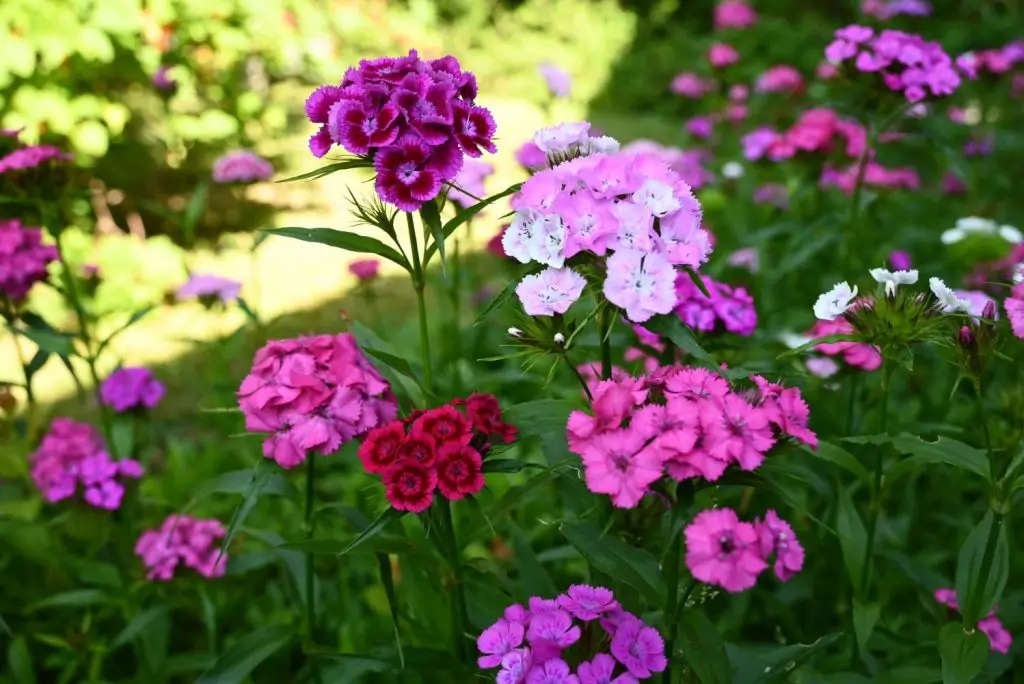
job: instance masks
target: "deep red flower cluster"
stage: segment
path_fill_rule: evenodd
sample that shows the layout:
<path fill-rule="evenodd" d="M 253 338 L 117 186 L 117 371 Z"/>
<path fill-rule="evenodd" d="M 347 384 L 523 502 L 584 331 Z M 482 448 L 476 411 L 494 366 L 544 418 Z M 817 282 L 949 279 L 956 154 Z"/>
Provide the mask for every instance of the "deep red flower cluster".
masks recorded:
<path fill-rule="evenodd" d="M 492 436 L 507 442 L 515 441 L 516 428 L 504 422 L 498 400 L 490 394 L 474 394 L 465 399 L 456 399 L 445 405 L 427 410 L 416 410 L 407 418 L 394 420 L 368 433 L 357 453 L 366 471 L 381 476 L 386 488 L 386 497 L 395 509 L 419 513 L 431 505 L 436 489 L 448 500 L 455 500 L 480 491 L 484 487 L 483 460 L 490 448 Z"/>

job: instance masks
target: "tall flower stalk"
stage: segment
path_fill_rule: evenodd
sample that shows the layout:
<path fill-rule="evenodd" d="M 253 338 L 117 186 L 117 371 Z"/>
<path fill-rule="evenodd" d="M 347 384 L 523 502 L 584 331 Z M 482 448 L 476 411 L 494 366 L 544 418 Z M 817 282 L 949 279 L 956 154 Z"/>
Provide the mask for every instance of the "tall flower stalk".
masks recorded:
<path fill-rule="evenodd" d="M 867 592 L 872 564 L 872 558 L 879 519 L 881 513 L 882 503 L 883 453 L 882 449 L 876 447 L 873 468 L 873 482 L 872 486 L 870 514 L 865 545 L 864 560 L 859 585 L 862 591 Z M 882 375 L 880 389 L 881 396 L 880 433 L 887 435 L 890 386 L 893 369 L 892 363 L 883 355 Z"/>

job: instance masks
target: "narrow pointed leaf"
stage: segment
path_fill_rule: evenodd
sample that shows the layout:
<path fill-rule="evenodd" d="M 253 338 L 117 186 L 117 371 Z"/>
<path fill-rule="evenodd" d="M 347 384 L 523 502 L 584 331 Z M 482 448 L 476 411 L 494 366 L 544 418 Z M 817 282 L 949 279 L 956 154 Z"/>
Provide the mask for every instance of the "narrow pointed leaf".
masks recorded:
<path fill-rule="evenodd" d="M 649 330 L 667 338 L 674 344 L 695 358 L 707 363 L 714 372 L 720 371 L 717 360 L 699 344 L 692 332 L 674 313 L 655 317 L 643 325 Z"/>
<path fill-rule="evenodd" d="M 836 531 L 839 538 L 843 559 L 853 585 L 859 591 L 864 565 L 867 561 L 865 557 L 865 552 L 867 533 L 859 514 L 851 499 L 847 489 L 841 487 L 836 514 Z"/>
<path fill-rule="evenodd" d="M 369 540 L 379 535 L 389 524 L 405 515 L 405 511 L 402 511 L 389 507 L 385 511 L 356 537 L 337 553 L 338 558 L 351 552 Z"/>
<path fill-rule="evenodd" d="M 841 638 L 840 632 L 823 636 L 810 644 L 795 644 L 787 646 L 766 648 L 756 650 L 744 648 L 728 644 L 727 649 L 733 673 L 732 684 L 764 684 L 775 681 L 786 681 L 786 677 L 798 667 Z"/>
<path fill-rule="evenodd" d="M 282 183 L 309 180 L 315 180 L 330 174 L 340 171 L 359 168 L 372 168 L 372 162 L 368 159 L 353 157 L 334 163 L 325 166 L 315 170 L 287 178 L 276 181 L 278 183 Z"/>
<path fill-rule="evenodd" d="M 149 627 L 155 621 L 170 611 L 169 606 L 157 606 L 148 609 L 135 616 L 114 638 L 108 646 L 111 651 L 115 650 L 133 641 Z"/>
<path fill-rule="evenodd" d="M 718 630 L 702 610 L 686 610 L 680 616 L 679 622 L 678 643 L 683 657 L 697 676 L 699 681 L 705 684 L 732 684 L 732 671 L 725 643 Z"/>
<path fill-rule="evenodd" d="M 991 509 L 970 534 L 959 552 L 955 578 L 955 589 L 961 611 L 967 624 L 975 624 L 990 611 L 1000 598 L 1008 581 L 1010 569 L 1010 547 L 1005 527 L 1002 523 L 1002 518 L 997 519 Z M 996 534 L 996 543 L 990 570 L 987 577 L 981 577 L 984 556 L 990 534 Z M 998 527 L 993 530 L 993 525 Z"/>
<path fill-rule="evenodd" d="M 419 212 L 421 220 L 428 233 L 432 236 L 433 240 L 428 247 L 435 247 L 440 256 L 442 272 L 443 276 L 447 279 L 447 275 L 445 245 L 446 236 L 441 221 L 440 212 L 436 201 L 432 200 L 422 205 Z M 426 268 L 429 252 L 425 250 L 424 264 Z"/>
<path fill-rule="evenodd" d="M 243 637 L 223 653 L 211 668 L 200 677 L 196 684 L 240 684 L 264 661 L 281 649 L 295 636 L 291 627 L 275 625 L 262 628 Z"/>
<path fill-rule="evenodd" d="M 518 281 L 510 280 L 497 295 L 488 302 L 480 311 L 473 325 L 478 326 L 494 312 L 504 306 L 513 297 Z"/>
<path fill-rule="evenodd" d="M 375 238 L 329 228 L 314 228 L 286 227 L 274 229 L 263 229 L 269 234 L 333 247 L 357 253 L 375 254 L 400 266 L 407 271 L 412 270 L 404 256 L 395 249 Z"/>
<path fill-rule="evenodd" d="M 180 224 L 183 235 L 188 243 L 194 242 L 196 234 L 196 227 L 202 215 L 206 205 L 206 200 L 209 189 L 209 182 L 203 179 L 196 187 L 182 215 Z"/>
<path fill-rule="evenodd" d="M 390 557 L 383 553 L 376 554 L 381 581 L 388 601 L 394 634 L 396 649 L 401 669 L 405 669 L 405 662 L 399 627 L 399 609 Z"/>
<path fill-rule="evenodd" d="M 96 355 L 98 356 L 111 344 L 114 339 L 144 317 L 154 309 L 154 306 L 148 306 L 132 313 L 127 322 L 109 334 L 106 339 L 101 342 L 97 350 Z"/>
<path fill-rule="evenodd" d="M 515 184 L 497 194 L 483 200 L 463 210 L 457 215 L 445 224 L 442 231 L 445 238 L 451 235 L 457 228 L 471 219 L 488 206 L 501 199 L 519 191 L 521 184 Z M 424 267 L 429 263 L 433 255 L 437 250 L 436 243 L 426 247 L 424 259 Z"/>
<path fill-rule="evenodd" d="M 630 545 L 614 536 L 603 534 L 600 528 L 592 522 L 561 525 L 560 532 L 581 554 L 597 570 L 640 591 L 654 606 L 664 600 L 665 591 L 664 582 L 661 576 L 658 560 L 648 552 Z"/>

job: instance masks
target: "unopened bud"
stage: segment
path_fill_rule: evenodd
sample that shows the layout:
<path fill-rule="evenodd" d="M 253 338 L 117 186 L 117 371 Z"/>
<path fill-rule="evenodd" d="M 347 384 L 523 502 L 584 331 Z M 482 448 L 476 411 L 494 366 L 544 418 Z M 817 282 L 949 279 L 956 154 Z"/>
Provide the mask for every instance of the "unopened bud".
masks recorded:
<path fill-rule="evenodd" d="M 986 302 L 982 311 L 982 317 L 990 320 L 994 320 L 997 314 L 995 301 L 989 298 Z"/>
<path fill-rule="evenodd" d="M 522 336 L 522 332 L 519 328 L 511 327 L 507 330 L 509 335 L 517 338 Z"/>
<path fill-rule="evenodd" d="M 961 346 L 967 349 L 971 349 L 975 344 L 975 338 L 974 334 L 968 326 L 962 326 L 959 333 L 959 342 Z"/>
<path fill-rule="evenodd" d="M 554 341 L 558 346 L 564 345 L 565 341 L 565 336 L 561 333 L 556 333 L 554 336 Z"/>

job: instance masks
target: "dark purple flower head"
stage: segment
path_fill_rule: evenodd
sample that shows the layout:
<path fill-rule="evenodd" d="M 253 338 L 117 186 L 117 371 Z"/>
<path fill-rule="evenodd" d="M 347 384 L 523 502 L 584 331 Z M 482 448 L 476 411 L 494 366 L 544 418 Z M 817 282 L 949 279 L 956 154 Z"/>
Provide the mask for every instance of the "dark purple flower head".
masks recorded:
<path fill-rule="evenodd" d="M 214 182 L 222 184 L 240 183 L 245 184 L 269 180 L 274 172 L 273 166 L 267 160 L 250 150 L 243 149 L 230 152 L 223 155 L 214 162 L 212 169 L 212 177 Z"/>
<path fill-rule="evenodd" d="M 55 147 L 47 145 L 36 145 L 17 149 L 0 159 L 0 175 L 12 171 L 19 171 L 38 167 L 47 162 L 64 162 L 72 159 L 72 155 Z"/>
<path fill-rule="evenodd" d="M 441 174 L 431 168 L 432 148 L 415 136 L 406 136 L 395 144 L 381 150 L 374 159 L 374 166 L 377 172 L 376 189 L 381 198 L 404 211 L 416 211 L 423 203 L 435 198 L 442 186 L 443 178 Z"/>
<path fill-rule="evenodd" d="M 415 74 L 405 77 L 393 97 L 393 101 L 400 110 L 409 126 L 426 142 L 431 145 L 441 145 L 451 137 L 451 126 L 453 122 L 453 86 L 447 82 L 437 83 L 430 76 L 423 74 Z"/>
<path fill-rule="evenodd" d="M 489 110 L 479 106 L 456 103 L 454 123 L 454 135 L 460 147 L 468 156 L 477 157 L 482 156 L 482 149 L 493 154 L 497 151 L 492 139 L 496 129 L 496 124 Z"/>
<path fill-rule="evenodd" d="M 397 86 L 408 74 L 422 70 L 426 67 L 420 59 L 416 50 L 410 50 L 409 54 L 403 57 L 383 57 L 371 60 L 360 60 L 358 72 L 358 82 L 365 83 L 383 83 Z"/>
<path fill-rule="evenodd" d="M 58 258 L 56 247 L 42 242 L 42 230 L 38 228 L 24 227 L 18 219 L 0 220 L 0 295 L 14 302 L 19 302 L 25 299 L 34 284 L 47 278 L 47 265 Z"/>
<path fill-rule="evenodd" d="M 161 65 L 151 78 L 152 85 L 161 90 L 172 90 L 178 83 L 168 74 L 170 67 L 167 65 Z"/>
<path fill-rule="evenodd" d="M 331 140 L 340 144 L 353 154 L 362 155 L 369 154 L 372 148 L 379 148 L 393 143 L 399 134 L 399 108 L 388 100 L 386 91 L 382 88 L 372 86 L 365 89 L 361 99 L 340 99 L 331 107 L 328 117 L 327 127 Z"/>
<path fill-rule="evenodd" d="M 152 374 L 148 369 L 141 367 L 120 368 L 106 378 L 100 387 L 100 397 L 103 403 L 119 413 L 123 413 L 136 408 L 150 409 L 156 406 L 165 394 L 165 387 Z"/>

